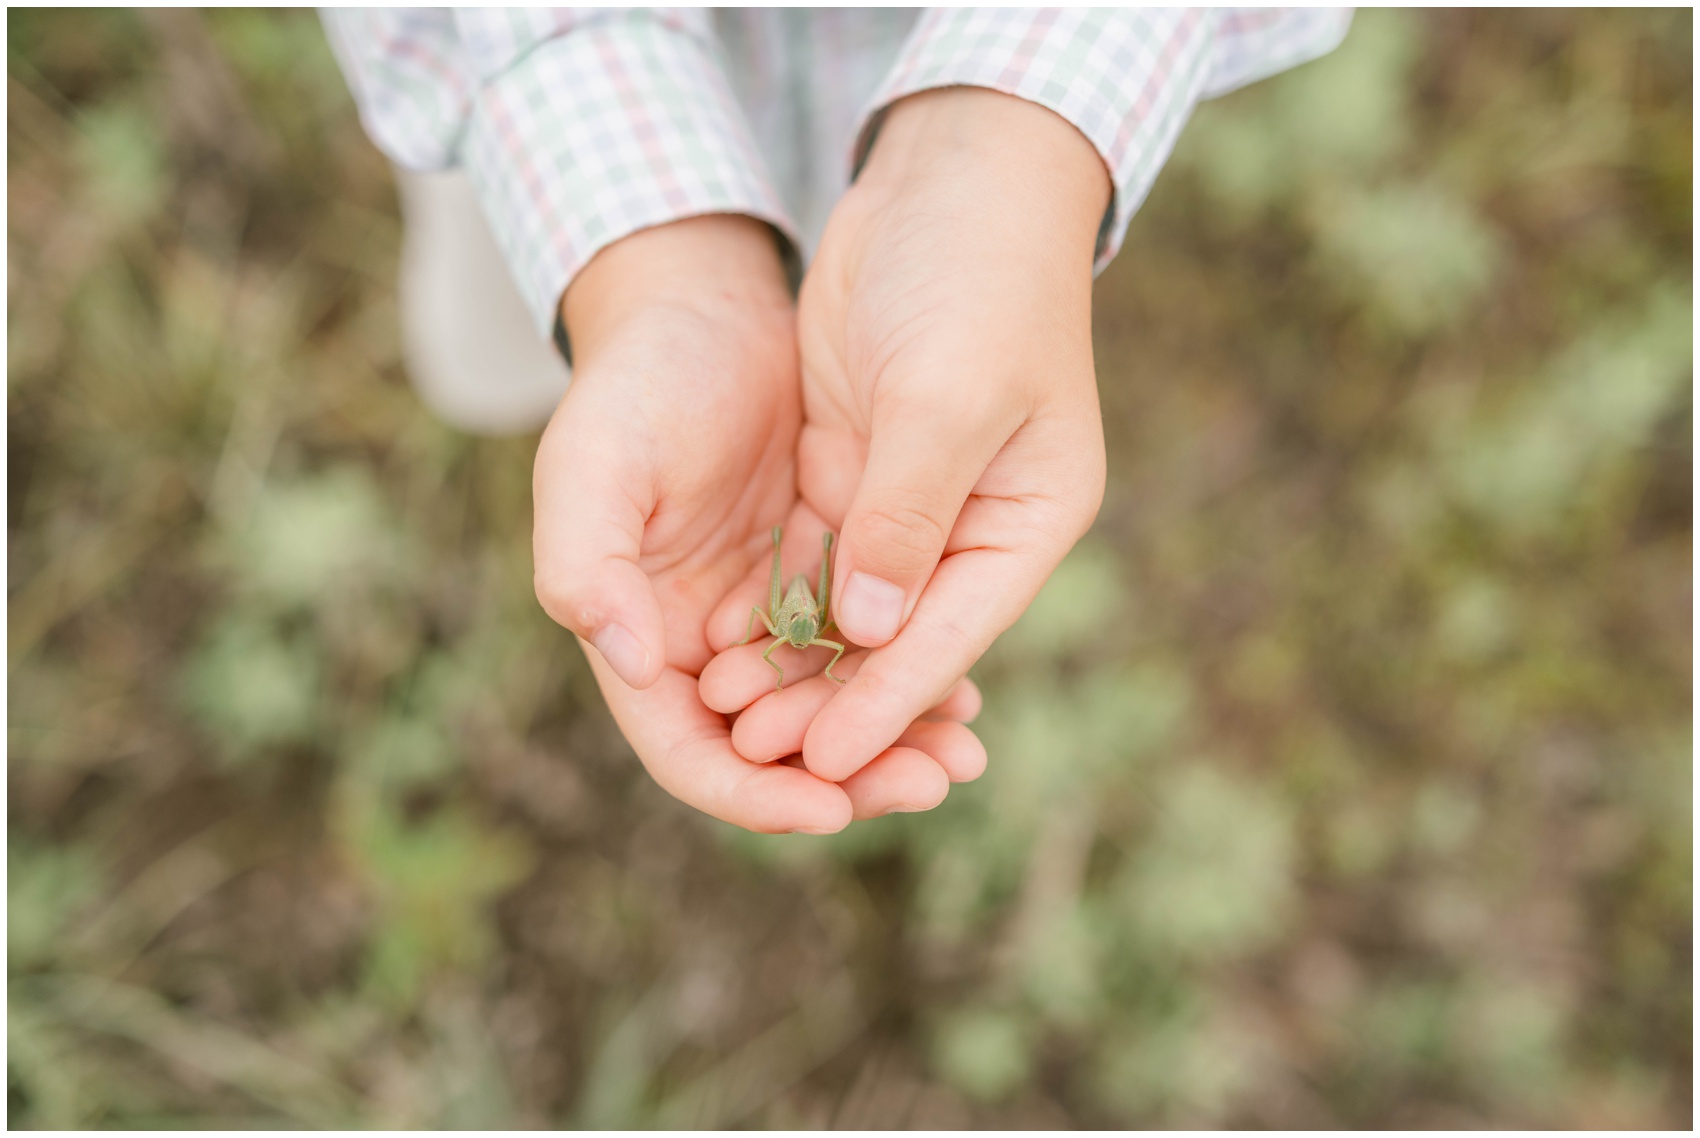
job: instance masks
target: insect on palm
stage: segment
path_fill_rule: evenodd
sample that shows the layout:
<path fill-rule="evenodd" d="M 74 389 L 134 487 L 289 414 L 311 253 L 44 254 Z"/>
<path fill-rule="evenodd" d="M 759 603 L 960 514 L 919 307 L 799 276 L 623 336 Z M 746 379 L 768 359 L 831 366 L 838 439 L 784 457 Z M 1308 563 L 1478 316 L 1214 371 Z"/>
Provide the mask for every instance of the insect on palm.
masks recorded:
<path fill-rule="evenodd" d="M 820 646 L 836 649 L 835 655 L 824 671 L 828 678 L 841 684 L 846 681 L 832 674 L 832 667 L 846 650 L 845 644 L 822 638 L 821 634 L 833 627 L 828 610 L 830 593 L 830 565 L 833 536 L 830 532 L 823 535 L 823 554 L 818 595 L 811 593 L 806 576 L 797 574 L 781 597 L 781 550 L 782 526 L 773 528 L 774 550 L 767 612 L 758 606 L 753 606 L 745 638 L 733 646 L 750 643 L 757 618 L 775 639 L 761 657 L 779 674 L 775 690 L 783 689 L 784 669 L 770 657 L 781 642 L 798 649 Z"/>

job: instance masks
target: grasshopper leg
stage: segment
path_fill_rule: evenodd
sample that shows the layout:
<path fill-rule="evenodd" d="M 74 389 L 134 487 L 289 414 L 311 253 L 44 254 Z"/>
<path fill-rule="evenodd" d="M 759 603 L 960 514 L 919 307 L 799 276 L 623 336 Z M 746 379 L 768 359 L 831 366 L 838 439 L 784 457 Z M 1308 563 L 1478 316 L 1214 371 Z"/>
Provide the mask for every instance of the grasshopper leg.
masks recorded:
<path fill-rule="evenodd" d="M 768 616 L 757 606 L 752 606 L 751 616 L 747 626 L 746 637 L 730 646 L 741 646 L 748 643 L 752 638 L 756 617 L 760 617 L 769 634 L 775 636 L 779 635 Z"/>
<path fill-rule="evenodd" d="M 823 639 L 817 638 L 810 641 L 809 646 L 822 646 L 837 649 L 833 660 L 829 662 L 824 671 L 826 676 L 835 682 L 842 684 L 847 681 L 832 674 L 831 668 L 846 651 L 846 646 L 840 643 Z"/>
<path fill-rule="evenodd" d="M 779 664 L 771 660 L 771 654 L 783 640 L 776 638 L 763 655 L 762 659 L 778 673 L 778 678 L 775 691 L 782 690 L 784 670 Z"/>

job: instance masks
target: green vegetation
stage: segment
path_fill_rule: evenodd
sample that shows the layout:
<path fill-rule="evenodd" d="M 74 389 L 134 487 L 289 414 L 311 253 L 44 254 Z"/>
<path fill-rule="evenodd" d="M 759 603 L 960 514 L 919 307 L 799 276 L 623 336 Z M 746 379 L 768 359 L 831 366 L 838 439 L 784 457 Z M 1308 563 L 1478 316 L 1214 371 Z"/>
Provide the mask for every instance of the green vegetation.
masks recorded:
<path fill-rule="evenodd" d="M 1684 11 L 1365 12 L 1337 55 L 1202 108 L 1096 297 L 1111 485 L 1100 522 L 980 669 L 991 769 L 935 812 L 860 825 L 833 839 L 753 837 L 691 813 L 650 784 L 613 727 L 576 646 L 537 609 L 529 580 L 529 441 L 474 441 L 436 425 L 408 389 L 398 357 L 392 277 L 400 238 L 388 168 L 367 143 L 311 13 L 29 11 L 9 15 L 9 1120 L 13 1126 L 1687 1126 L 1691 1120 L 1691 14 Z"/>

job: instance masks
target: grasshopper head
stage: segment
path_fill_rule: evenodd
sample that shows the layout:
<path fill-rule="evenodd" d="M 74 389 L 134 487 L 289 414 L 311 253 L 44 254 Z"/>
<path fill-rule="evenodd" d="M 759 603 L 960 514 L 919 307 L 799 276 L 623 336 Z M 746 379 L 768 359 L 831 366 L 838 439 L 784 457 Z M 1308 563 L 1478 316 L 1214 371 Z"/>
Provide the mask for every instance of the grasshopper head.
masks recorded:
<path fill-rule="evenodd" d="M 785 640 L 793 646 L 800 648 L 805 646 L 816 637 L 819 630 L 819 623 L 817 618 L 809 614 L 799 614 L 792 617 L 783 631 Z"/>

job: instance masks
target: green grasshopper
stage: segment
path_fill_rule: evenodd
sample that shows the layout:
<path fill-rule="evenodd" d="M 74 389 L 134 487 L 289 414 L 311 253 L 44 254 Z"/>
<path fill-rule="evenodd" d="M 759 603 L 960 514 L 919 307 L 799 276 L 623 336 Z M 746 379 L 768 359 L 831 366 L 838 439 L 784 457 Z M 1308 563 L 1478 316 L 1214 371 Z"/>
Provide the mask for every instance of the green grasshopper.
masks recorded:
<path fill-rule="evenodd" d="M 797 574 L 781 600 L 781 526 L 773 529 L 774 548 L 768 612 L 753 606 L 745 638 L 733 646 L 747 644 L 752 638 L 756 618 L 760 618 L 768 633 L 776 638 L 761 658 L 779 673 L 775 691 L 783 688 L 784 669 L 771 659 L 771 653 L 782 642 L 797 648 L 820 646 L 836 649 L 836 653 L 825 669 L 826 676 L 839 684 L 846 682 L 833 674 L 831 669 L 846 650 L 845 644 L 821 638 L 819 634 L 834 627 L 828 613 L 830 578 L 830 563 L 833 535 L 829 532 L 823 535 L 823 555 L 818 596 L 811 594 L 806 576 Z"/>

